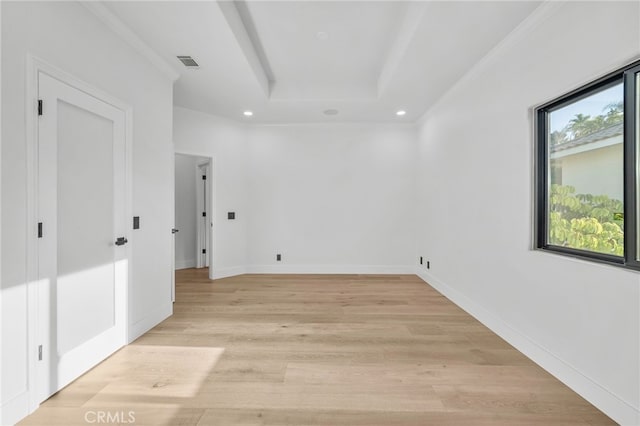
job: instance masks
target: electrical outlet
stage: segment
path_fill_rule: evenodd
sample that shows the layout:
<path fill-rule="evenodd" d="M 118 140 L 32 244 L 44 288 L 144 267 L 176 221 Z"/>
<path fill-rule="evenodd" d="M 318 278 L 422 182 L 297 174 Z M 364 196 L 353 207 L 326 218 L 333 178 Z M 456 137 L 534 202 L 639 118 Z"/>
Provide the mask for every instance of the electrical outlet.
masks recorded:
<path fill-rule="evenodd" d="M 427 261 L 426 263 L 427 269 L 430 269 L 430 261 Z"/>
<path fill-rule="evenodd" d="M 282 259 L 282 258 L 281 254 L 277 254 L 276 257 L 276 261 L 281 261 Z"/>

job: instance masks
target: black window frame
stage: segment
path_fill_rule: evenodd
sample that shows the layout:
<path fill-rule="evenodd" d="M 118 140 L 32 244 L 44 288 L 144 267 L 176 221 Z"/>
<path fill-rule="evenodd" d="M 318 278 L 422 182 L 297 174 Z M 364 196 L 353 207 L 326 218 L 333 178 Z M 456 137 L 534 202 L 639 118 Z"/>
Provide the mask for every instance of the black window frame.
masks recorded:
<path fill-rule="evenodd" d="M 535 248 L 542 250 L 587 260 L 640 270 L 640 248 L 638 239 L 640 212 L 637 205 L 640 176 L 640 161 L 637 144 L 639 143 L 637 131 L 640 119 L 636 107 L 640 86 L 635 76 L 640 74 L 640 60 L 638 60 L 535 108 L 534 112 L 536 156 L 535 171 Z M 623 169 L 624 243 L 624 257 L 548 244 L 548 189 L 549 165 L 548 134 L 549 114 L 562 107 L 588 97 L 597 92 L 621 83 L 623 84 L 624 113 L 623 118 Z"/>

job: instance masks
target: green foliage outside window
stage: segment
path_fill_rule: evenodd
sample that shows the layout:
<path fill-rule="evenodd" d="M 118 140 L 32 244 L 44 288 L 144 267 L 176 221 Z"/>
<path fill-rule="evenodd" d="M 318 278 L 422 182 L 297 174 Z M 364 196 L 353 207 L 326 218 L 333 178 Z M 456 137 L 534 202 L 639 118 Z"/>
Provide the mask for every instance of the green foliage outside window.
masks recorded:
<path fill-rule="evenodd" d="M 605 195 L 575 194 L 575 188 L 571 186 L 564 186 L 552 184 L 550 189 L 549 200 L 549 244 L 620 256 L 624 255 L 624 230 L 623 203 L 618 200 L 612 199 Z"/>

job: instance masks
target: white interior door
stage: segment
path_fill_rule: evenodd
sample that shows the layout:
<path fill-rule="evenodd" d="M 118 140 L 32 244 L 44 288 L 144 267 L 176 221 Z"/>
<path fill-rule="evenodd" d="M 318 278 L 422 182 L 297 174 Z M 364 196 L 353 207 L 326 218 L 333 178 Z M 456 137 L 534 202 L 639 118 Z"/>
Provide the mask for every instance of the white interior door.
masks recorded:
<path fill-rule="evenodd" d="M 196 208 L 197 216 L 196 220 L 197 226 L 197 246 L 196 250 L 197 262 L 197 268 L 209 267 L 210 237 L 210 227 L 209 196 L 209 162 L 202 164 L 198 164 L 196 170 Z"/>
<path fill-rule="evenodd" d="M 40 72 L 38 78 L 38 90 L 42 105 L 42 114 L 39 118 L 38 149 L 38 215 L 41 226 L 38 242 L 39 307 L 39 341 L 41 345 L 41 359 L 38 363 L 38 397 L 44 400 L 101 361 L 126 343 L 126 292 L 128 272 L 126 245 L 127 223 L 126 219 L 125 112 L 99 99 Z"/>

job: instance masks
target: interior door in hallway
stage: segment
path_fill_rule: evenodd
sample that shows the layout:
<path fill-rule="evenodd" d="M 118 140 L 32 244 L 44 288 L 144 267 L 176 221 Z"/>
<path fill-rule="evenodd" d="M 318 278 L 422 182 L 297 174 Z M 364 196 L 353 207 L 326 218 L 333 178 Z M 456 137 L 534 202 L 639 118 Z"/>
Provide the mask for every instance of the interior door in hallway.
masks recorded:
<path fill-rule="evenodd" d="M 197 246 L 196 250 L 197 260 L 197 268 L 209 267 L 210 249 L 210 236 L 211 228 L 210 224 L 211 220 L 210 216 L 211 212 L 209 210 L 210 200 L 208 194 L 211 192 L 209 186 L 209 172 L 210 164 L 208 161 L 197 165 L 196 178 L 197 187 L 196 192 L 196 210 L 198 214 L 197 222 Z"/>
<path fill-rule="evenodd" d="M 126 291 L 128 272 L 127 255 L 125 139 L 125 112 L 100 99 L 41 72 L 38 76 L 38 94 L 42 102 L 38 125 L 38 264 L 39 359 L 37 369 L 38 400 L 44 400 L 108 356 L 126 343 Z"/>

